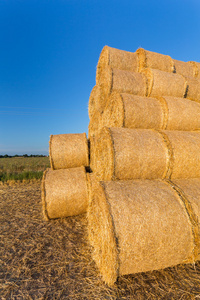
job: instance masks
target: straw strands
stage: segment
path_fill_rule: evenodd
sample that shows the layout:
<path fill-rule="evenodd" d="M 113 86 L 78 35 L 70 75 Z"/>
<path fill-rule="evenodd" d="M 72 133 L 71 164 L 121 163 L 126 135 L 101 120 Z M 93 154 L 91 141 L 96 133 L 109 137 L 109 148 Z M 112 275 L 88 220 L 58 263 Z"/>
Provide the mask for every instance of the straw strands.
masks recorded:
<path fill-rule="evenodd" d="M 66 134 L 52 135 L 50 136 L 49 147 L 49 154 L 51 166 L 51 168 L 55 170 L 58 169 L 75 168 L 73 167 L 88 166 L 89 164 L 89 156 L 88 143 L 86 133 L 82 133 L 84 134 Z"/>
<path fill-rule="evenodd" d="M 96 185 L 90 201 L 88 212 L 88 227 L 90 243 L 93 247 L 93 257 L 102 275 L 103 279 L 107 284 L 112 285 L 116 280 L 118 276 L 133 273 L 142 272 L 164 268 L 182 263 L 190 262 L 194 262 L 197 258 L 194 253 L 195 245 L 194 233 L 192 231 L 191 221 L 180 195 L 169 183 L 158 180 L 136 180 L 134 181 L 108 181 L 100 182 Z M 191 196 L 189 200 L 192 208 L 195 202 Z M 200 187 L 200 182 L 195 187 Z"/>
<path fill-rule="evenodd" d="M 88 196 L 86 174 L 84 166 L 83 167 L 75 168 L 55 170 L 47 169 L 43 175 L 42 186 L 42 192 L 43 212 L 45 219 L 52 219 L 78 215 L 86 212 L 88 204 Z"/>

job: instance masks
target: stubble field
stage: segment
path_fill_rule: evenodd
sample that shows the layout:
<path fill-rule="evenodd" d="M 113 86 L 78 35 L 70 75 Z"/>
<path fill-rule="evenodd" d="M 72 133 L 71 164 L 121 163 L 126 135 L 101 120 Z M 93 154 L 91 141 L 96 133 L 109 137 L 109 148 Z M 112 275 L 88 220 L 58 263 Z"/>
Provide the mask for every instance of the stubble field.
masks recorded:
<path fill-rule="evenodd" d="M 85 215 L 55 220 L 47 222 L 43 219 L 41 207 L 41 201 L 40 182 L 31 182 L 31 183 L 12 185 L 0 185 L 0 221 L 1 225 L 0 238 L 1 245 L 0 250 L 1 271 L 0 272 L 0 299 L 71 299 L 75 300 L 80 299 L 146 299 L 200 299 L 200 265 L 199 261 L 195 266 L 189 265 L 182 265 L 164 270 L 138 274 L 120 277 L 118 281 L 112 289 L 103 283 L 91 255 L 91 249 L 87 240 L 87 220 Z"/>

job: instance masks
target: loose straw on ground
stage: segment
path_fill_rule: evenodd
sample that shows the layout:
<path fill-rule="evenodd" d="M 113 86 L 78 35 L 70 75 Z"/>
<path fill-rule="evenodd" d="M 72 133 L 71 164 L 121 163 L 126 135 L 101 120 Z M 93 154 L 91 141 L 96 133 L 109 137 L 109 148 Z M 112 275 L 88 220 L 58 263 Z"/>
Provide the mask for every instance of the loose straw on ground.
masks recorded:
<path fill-rule="evenodd" d="M 81 133 L 83 134 L 66 134 L 52 135 L 50 136 L 49 147 L 49 154 L 51 166 L 51 168 L 55 170 L 58 169 L 62 169 L 78 167 L 83 166 L 88 166 L 89 164 L 88 143 L 86 133 Z"/>
<path fill-rule="evenodd" d="M 122 275 L 161 269 L 183 263 L 194 262 L 197 258 L 195 250 L 195 240 L 196 234 L 193 232 L 191 214 L 189 215 L 179 192 L 172 187 L 169 183 L 158 180 L 136 180 L 134 181 L 109 181 L 96 183 L 96 185 L 92 187 L 93 191 L 90 195 L 88 214 L 88 223 L 89 239 L 93 249 L 93 257 L 105 282 L 109 285 L 114 284 L 118 276 Z M 192 208 L 196 200 L 190 197 L 189 202 Z M 199 195 L 200 182 L 196 186 Z M 198 218 L 200 213 L 198 209 Z"/>
<path fill-rule="evenodd" d="M 104 127 L 95 140 L 95 159 L 94 170 L 99 177 L 100 180 L 115 180 L 146 179 L 169 178 L 191 178 L 200 177 L 200 131 L 159 131 L 147 129 L 108 128 Z"/>
<path fill-rule="evenodd" d="M 86 212 L 88 205 L 88 196 L 86 174 L 84 166 L 83 167 L 75 168 L 55 170 L 47 169 L 44 173 L 42 183 L 42 192 L 43 212 L 45 219 L 52 219 L 78 215 Z"/>

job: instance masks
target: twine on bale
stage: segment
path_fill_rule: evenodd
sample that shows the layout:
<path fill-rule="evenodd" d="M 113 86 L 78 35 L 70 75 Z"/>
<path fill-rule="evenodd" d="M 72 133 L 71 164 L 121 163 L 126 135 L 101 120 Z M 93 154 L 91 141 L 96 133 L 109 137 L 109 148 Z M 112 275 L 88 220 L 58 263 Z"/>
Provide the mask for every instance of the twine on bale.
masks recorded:
<path fill-rule="evenodd" d="M 42 181 L 42 193 L 43 215 L 46 220 L 65 217 L 77 215 L 81 214 L 86 212 L 88 204 L 88 196 L 87 185 L 86 172 L 84 167 L 78 167 L 80 168 L 75 168 L 55 170 L 47 169 L 44 173 Z"/>
<path fill-rule="evenodd" d="M 172 59 L 170 56 L 157 53 L 145 50 L 143 48 L 139 48 L 136 52 L 138 56 L 139 60 L 139 69 L 140 71 L 145 68 L 149 68 L 156 69 L 167 72 L 174 72 L 174 64 Z"/>
<path fill-rule="evenodd" d="M 86 133 L 81 133 L 83 134 L 66 134 L 52 135 L 50 136 L 49 147 L 49 155 L 51 167 L 53 170 L 71 168 L 83 166 L 88 166 L 89 164 L 89 157 L 88 142 L 87 138 Z"/>
<path fill-rule="evenodd" d="M 114 69 L 118 69 L 136 72 L 138 71 L 138 58 L 136 53 L 134 53 L 117 49 L 109 47 L 110 46 L 105 46 L 101 52 L 97 67 L 96 76 L 96 84 L 99 84 L 99 79 L 100 81 L 101 74 L 104 69 L 109 66 Z"/>
<path fill-rule="evenodd" d="M 187 212 L 186 207 L 177 191 L 167 183 L 160 180 L 135 180 L 133 181 L 106 181 L 97 183 L 92 194 L 88 210 L 88 223 L 89 239 L 93 249 L 93 257 L 105 282 L 109 285 L 113 285 L 118 276 L 134 273 L 143 272 L 161 269 L 183 263 L 194 262 L 195 256 L 194 232 L 192 231 L 191 220 Z M 189 201 L 193 204 L 192 199 Z"/>
<path fill-rule="evenodd" d="M 186 93 L 187 85 L 186 79 L 181 75 L 162 71 L 154 69 L 149 69 L 149 68 L 141 71 L 146 77 L 148 82 L 147 95 L 149 97 L 171 96 L 176 97 L 184 98 Z"/>

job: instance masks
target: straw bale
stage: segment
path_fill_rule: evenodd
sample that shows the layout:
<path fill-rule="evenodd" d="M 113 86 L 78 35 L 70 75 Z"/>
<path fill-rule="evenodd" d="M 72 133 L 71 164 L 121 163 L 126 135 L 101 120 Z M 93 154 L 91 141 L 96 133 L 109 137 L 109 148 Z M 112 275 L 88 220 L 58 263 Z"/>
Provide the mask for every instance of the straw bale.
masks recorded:
<path fill-rule="evenodd" d="M 194 261 L 195 261 L 200 259 L 200 222 L 199 224 L 200 218 L 200 200 L 199 202 L 200 196 L 200 178 L 191 178 L 187 179 L 174 179 L 173 181 L 169 182 L 174 189 L 180 196 L 187 210 L 188 215 L 191 221 L 193 234 L 194 236 L 195 247 L 193 252 L 194 256 Z"/>
<path fill-rule="evenodd" d="M 110 286 L 116 281 L 118 276 L 128 274 L 156 270 L 176 265 L 182 263 L 190 262 L 193 257 L 194 239 L 190 221 L 184 205 L 177 192 L 166 183 L 159 180 L 147 180 L 123 181 L 115 181 L 99 182 L 94 188 L 88 210 L 88 223 L 89 239 L 93 249 L 93 257 L 105 282 Z"/>
<path fill-rule="evenodd" d="M 97 135 L 99 131 L 102 126 L 101 123 L 102 125 L 102 113 L 100 111 L 96 111 L 94 115 L 91 119 L 88 127 L 88 134 L 89 140 L 92 136 L 96 136 Z"/>
<path fill-rule="evenodd" d="M 94 169 L 100 180 L 122 180 L 139 179 L 176 178 L 191 178 L 200 177 L 200 131 L 185 131 L 163 130 L 159 131 L 148 129 L 106 128 L 105 126 L 96 138 L 95 145 L 95 161 Z"/>
<path fill-rule="evenodd" d="M 92 171 L 95 169 L 95 164 L 96 160 L 95 155 L 95 136 L 91 136 L 90 139 L 90 167 Z"/>
<path fill-rule="evenodd" d="M 163 97 L 166 102 L 168 110 L 166 126 L 163 126 L 163 129 L 172 130 L 185 130 L 189 131 L 199 129 L 200 127 L 200 104 L 196 102 L 184 98 L 170 97 Z"/>
<path fill-rule="evenodd" d="M 168 138 L 172 151 L 171 178 L 191 178 L 200 177 L 200 150 L 199 152 L 200 146 L 200 131 L 195 131 L 191 132 L 187 131 L 165 131 L 165 133 Z"/>
<path fill-rule="evenodd" d="M 191 63 L 195 71 L 195 77 L 199 78 L 200 80 L 200 63 L 192 61 L 189 61 L 190 65 Z"/>
<path fill-rule="evenodd" d="M 136 53 L 134 53 L 117 49 L 106 46 L 105 46 L 101 52 L 97 67 L 96 76 L 96 83 L 98 84 L 101 76 L 102 70 L 109 66 L 112 68 L 136 72 L 138 71 L 138 58 Z"/>
<path fill-rule="evenodd" d="M 139 62 L 139 70 L 141 70 L 145 68 L 149 68 L 156 69 L 167 72 L 173 72 L 174 70 L 174 64 L 172 59 L 170 56 L 157 53 L 145 50 L 143 48 L 139 48 L 136 52 L 138 54 Z"/>
<path fill-rule="evenodd" d="M 88 143 L 86 133 L 81 133 L 83 134 L 66 134 L 52 135 L 50 136 L 49 147 L 49 155 L 51 166 L 51 168 L 55 170 L 57 169 L 74 168 L 74 167 L 87 166 L 89 165 L 89 158 Z"/>
<path fill-rule="evenodd" d="M 103 116 L 103 126 L 114 127 L 137 128 L 162 128 L 163 126 L 165 112 L 166 109 L 163 108 L 163 104 L 157 99 L 148 97 L 143 97 L 129 94 L 125 93 L 112 93 L 108 99 L 108 103 L 105 109 Z"/>
<path fill-rule="evenodd" d="M 135 128 L 152 129 L 184 130 L 195 130 L 200 128 L 200 104 L 185 98 L 171 97 L 158 97 L 156 98 L 144 97 L 123 93 L 112 93 L 109 98 L 108 102 L 102 117 L 102 126 L 115 127 Z"/>
<path fill-rule="evenodd" d="M 187 83 L 185 79 L 182 75 L 172 73 L 164 72 L 159 70 L 151 69 L 146 69 L 141 72 L 146 76 L 148 83 L 148 87 L 147 96 L 156 97 L 164 96 L 168 96 L 179 97 L 184 98 L 186 92 L 187 84 Z"/>
<path fill-rule="evenodd" d="M 98 176 L 100 180 L 110 180 L 121 179 L 126 180 L 130 179 L 143 178 L 153 179 L 158 178 L 164 178 L 168 170 L 170 161 L 169 157 L 170 155 L 166 142 L 161 134 L 156 131 L 148 129 L 138 129 L 116 128 L 110 128 L 104 127 L 95 140 L 95 157 L 96 161 L 94 166 L 94 170 Z"/>
<path fill-rule="evenodd" d="M 133 94 L 135 95 L 146 96 L 147 88 L 147 81 L 145 76 L 141 73 L 132 72 L 116 69 L 112 69 L 108 67 L 102 70 L 102 72 L 101 77 L 99 81 L 99 85 L 101 88 L 103 92 L 105 99 L 104 108 L 105 106 L 107 97 L 113 92 L 123 92 Z"/>
<path fill-rule="evenodd" d="M 190 62 L 185 62 L 177 60 L 173 60 L 174 63 L 175 73 L 180 74 L 187 77 L 195 77 L 196 71 L 196 69 L 194 65 L 189 63 Z"/>
<path fill-rule="evenodd" d="M 86 172 L 84 167 L 78 167 L 80 168 L 75 168 L 55 170 L 47 169 L 43 175 L 42 186 L 42 195 L 43 209 L 43 213 L 46 219 L 52 219 L 78 215 L 86 212 L 88 205 L 88 196 L 87 185 Z"/>
<path fill-rule="evenodd" d="M 186 77 L 187 83 L 187 89 L 186 98 L 199 102 L 200 102 L 200 77 L 199 79 L 197 78 Z"/>

